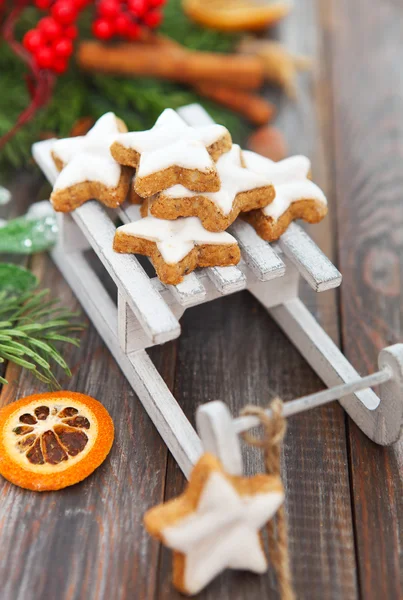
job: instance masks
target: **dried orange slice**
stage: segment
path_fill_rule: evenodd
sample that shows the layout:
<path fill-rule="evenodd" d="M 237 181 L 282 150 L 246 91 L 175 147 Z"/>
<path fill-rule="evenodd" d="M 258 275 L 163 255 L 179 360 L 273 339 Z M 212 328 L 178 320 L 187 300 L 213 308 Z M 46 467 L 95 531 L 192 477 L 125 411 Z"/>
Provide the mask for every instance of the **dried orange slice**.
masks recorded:
<path fill-rule="evenodd" d="M 106 409 L 96 400 L 83 394 L 67 391 L 62 391 L 28 396 L 0 409 L 0 474 L 8 480 L 21 487 L 36 491 L 57 490 L 74 484 L 86 478 L 104 461 L 112 446 L 114 435 L 114 428 L 112 420 Z"/>
<path fill-rule="evenodd" d="M 259 30 L 263 29 L 275 23 L 284 17 L 290 12 L 292 5 L 289 0 L 272 0 L 266 4 L 259 0 L 183 0 L 183 9 L 188 16 L 200 25 L 224 31 L 236 31 Z"/>

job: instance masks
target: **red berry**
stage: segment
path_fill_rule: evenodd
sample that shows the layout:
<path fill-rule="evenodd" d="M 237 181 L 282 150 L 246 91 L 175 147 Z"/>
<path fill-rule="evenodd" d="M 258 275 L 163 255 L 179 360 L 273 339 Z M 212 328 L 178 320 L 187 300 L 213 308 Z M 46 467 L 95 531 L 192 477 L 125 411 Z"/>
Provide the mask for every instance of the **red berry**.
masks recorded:
<path fill-rule="evenodd" d="M 120 6 L 118 1 L 114 0 L 102 0 L 99 4 L 98 8 L 100 15 L 106 19 L 110 20 L 114 20 L 118 16 L 120 12 Z"/>
<path fill-rule="evenodd" d="M 161 24 L 162 18 L 162 13 L 156 10 L 153 10 L 144 15 L 143 20 L 145 24 L 146 25 L 151 28 L 154 28 Z"/>
<path fill-rule="evenodd" d="M 146 13 L 149 7 L 148 5 L 148 1 L 146 0 L 128 0 L 128 4 L 129 8 L 136 16 L 141 17 Z"/>
<path fill-rule="evenodd" d="M 74 25 L 68 25 L 68 26 L 64 28 L 63 32 L 65 36 L 71 39 L 75 39 L 77 37 L 78 33 L 78 28 Z"/>
<path fill-rule="evenodd" d="M 64 73 L 67 70 L 68 66 L 68 62 L 65 58 L 57 57 L 53 60 L 52 67 L 52 69 L 55 73 L 60 74 Z"/>
<path fill-rule="evenodd" d="M 36 52 L 43 44 L 43 37 L 40 31 L 36 29 L 32 29 L 25 34 L 23 40 L 23 44 L 26 50 L 32 53 Z"/>
<path fill-rule="evenodd" d="M 79 10 L 81 10 L 87 6 L 90 2 L 90 0 L 73 0 L 75 7 Z"/>
<path fill-rule="evenodd" d="M 130 23 L 129 26 L 126 36 L 131 40 L 135 40 L 139 37 L 141 32 L 141 28 L 139 24 L 137 23 Z"/>
<path fill-rule="evenodd" d="M 149 3 L 150 7 L 158 7 L 164 5 L 166 2 L 166 0 L 149 0 Z"/>
<path fill-rule="evenodd" d="M 50 7 L 51 3 L 51 0 L 35 0 L 35 4 L 37 8 L 44 10 L 46 10 Z"/>
<path fill-rule="evenodd" d="M 77 9 L 73 1 L 74 0 L 58 0 L 52 7 L 51 11 L 52 15 L 57 22 L 63 25 L 68 25 L 74 22 L 77 16 Z"/>
<path fill-rule="evenodd" d="M 129 34 L 130 27 L 132 24 L 130 18 L 125 14 L 121 14 L 116 17 L 116 18 L 114 22 L 116 33 L 121 36 L 125 36 Z"/>
<path fill-rule="evenodd" d="M 114 32 L 114 28 L 110 21 L 108 21 L 105 19 L 97 19 L 93 24 L 92 28 L 94 35 L 98 38 L 102 40 L 106 40 L 111 38 Z"/>
<path fill-rule="evenodd" d="M 47 69 L 51 68 L 54 60 L 54 55 L 50 47 L 46 46 L 42 46 L 44 47 L 39 48 L 35 54 L 36 62 L 39 68 Z"/>
<path fill-rule="evenodd" d="M 51 17 L 44 17 L 39 21 L 38 26 L 39 31 L 43 34 L 44 38 L 48 40 L 52 40 L 57 38 L 61 36 L 62 32 L 62 26 Z"/>
<path fill-rule="evenodd" d="M 68 58 L 66 57 L 72 56 L 71 55 L 73 51 L 73 44 L 70 38 L 62 38 L 58 40 L 56 40 L 53 44 L 53 49 L 56 55 L 59 57 Z"/>

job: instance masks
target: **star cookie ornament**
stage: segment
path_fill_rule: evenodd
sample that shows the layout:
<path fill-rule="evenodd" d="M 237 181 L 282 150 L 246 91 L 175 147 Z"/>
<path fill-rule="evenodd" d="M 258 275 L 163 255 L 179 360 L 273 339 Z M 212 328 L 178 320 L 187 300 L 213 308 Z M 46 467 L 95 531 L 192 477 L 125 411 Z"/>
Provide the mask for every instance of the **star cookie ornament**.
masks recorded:
<path fill-rule="evenodd" d="M 61 212 L 68 212 L 80 206 L 85 202 L 91 199 L 97 199 L 106 206 L 114 208 L 118 206 L 125 200 L 130 185 L 132 170 L 119 164 L 111 156 L 109 148 L 112 141 L 119 132 L 127 131 L 125 124 L 111 112 L 103 115 L 86 135 L 58 140 L 54 144 L 52 150 L 52 157 L 60 173 L 56 181 L 50 198 L 54 209 Z"/>
<path fill-rule="evenodd" d="M 296 219 L 302 219 L 310 223 L 316 223 L 322 220 L 326 215 L 328 210 L 326 197 L 321 189 L 309 179 L 311 164 L 308 158 L 304 156 L 293 156 L 278 162 L 274 162 L 267 158 L 250 151 L 243 151 L 243 160 L 246 167 L 255 173 L 269 178 L 273 183 L 275 190 L 275 198 L 270 204 L 261 209 L 251 211 L 242 215 L 243 219 L 251 224 L 262 238 L 269 242 L 277 240 L 284 232 L 292 221 Z"/>
<path fill-rule="evenodd" d="M 200 591 L 220 573 L 226 569 L 248 570 L 257 573 L 264 573 L 267 569 L 268 565 L 261 538 L 260 530 L 274 515 L 284 500 L 283 486 L 279 477 L 271 475 L 257 475 L 249 478 L 229 475 L 225 472 L 220 462 L 212 454 L 204 454 L 193 469 L 185 492 L 177 498 L 153 508 L 146 513 L 144 520 L 145 526 L 149 533 L 174 551 L 173 560 L 173 582 L 176 588 L 185 594 L 192 595 Z"/>
<path fill-rule="evenodd" d="M 175 219 L 179 217 L 185 217 L 196 216 L 200 218 L 204 227 L 210 231 L 222 231 L 228 228 L 241 212 L 262 208 L 269 204 L 274 199 L 274 189 L 271 183 L 270 179 L 243 166 L 242 162 L 241 149 L 238 145 L 234 144 L 229 152 L 222 155 L 218 160 L 216 164 L 221 183 L 220 191 L 203 193 L 192 192 L 182 185 L 176 185 L 154 196 L 150 205 L 150 211 L 153 216 L 164 219 Z"/>
<path fill-rule="evenodd" d="M 160 116 L 152 129 L 146 131 L 125 133 L 117 136 L 111 147 L 111 154 L 119 163 L 137 168 L 135 183 L 135 190 L 141 197 L 147 197 L 176 184 L 181 183 L 191 190 L 202 191 L 217 191 L 220 187 L 220 182 L 214 162 L 223 153 L 229 150 L 232 144 L 231 137 L 227 129 L 220 125 L 211 125 L 195 128 L 188 126 L 178 114 L 172 109 L 166 109 Z"/>
<path fill-rule="evenodd" d="M 197 267 L 221 266 L 236 265 L 240 259 L 240 251 L 236 239 L 227 232 L 208 232 L 197 217 L 180 218 L 174 221 L 158 219 L 149 214 L 144 218 L 117 228 L 114 239 L 114 250 L 121 253 L 143 254 L 150 257 L 160 280 L 167 284 L 178 284 L 183 280 L 183 276 L 191 272 Z"/>

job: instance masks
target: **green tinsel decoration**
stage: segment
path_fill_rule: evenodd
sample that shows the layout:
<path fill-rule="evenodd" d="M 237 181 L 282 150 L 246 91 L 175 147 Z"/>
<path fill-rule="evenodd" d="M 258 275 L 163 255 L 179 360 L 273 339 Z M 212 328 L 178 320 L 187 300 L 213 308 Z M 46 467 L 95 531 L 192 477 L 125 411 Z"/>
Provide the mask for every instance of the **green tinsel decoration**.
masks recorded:
<path fill-rule="evenodd" d="M 247 130 L 242 119 L 230 111 L 214 103 L 202 99 L 191 89 L 178 84 L 152 79 L 83 74 L 76 67 L 73 60 L 69 71 L 58 79 L 52 99 L 48 106 L 37 113 L 32 121 L 22 128 L 0 153 L 0 176 L 3 181 L 11 175 L 12 169 L 29 163 L 31 156 L 31 144 L 48 134 L 64 137 L 68 136 L 72 126 L 77 119 L 84 116 L 98 117 L 112 109 L 125 121 L 131 130 L 150 128 L 165 107 L 175 108 L 193 102 L 200 102 L 211 114 L 216 121 L 226 126 L 231 132 L 235 141 L 241 141 Z M 169 0 L 165 8 L 165 19 L 160 31 L 190 48 L 209 51 L 224 52 L 232 50 L 237 40 L 236 36 L 202 28 L 190 21 L 183 13 L 180 0 Z M 10 130 L 20 113 L 29 103 L 29 95 L 26 87 L 23 64 L 9 49 L 5 43 L 0 42 L 0 136 Z M 16 37 L 22 39 L 24 32 L 34 27 L 43 14 L 30 6 L 25 12 L 17 28 Z M 90 38 L 90 16 L 87 10 L 80 22 L 80 39 Z"/>

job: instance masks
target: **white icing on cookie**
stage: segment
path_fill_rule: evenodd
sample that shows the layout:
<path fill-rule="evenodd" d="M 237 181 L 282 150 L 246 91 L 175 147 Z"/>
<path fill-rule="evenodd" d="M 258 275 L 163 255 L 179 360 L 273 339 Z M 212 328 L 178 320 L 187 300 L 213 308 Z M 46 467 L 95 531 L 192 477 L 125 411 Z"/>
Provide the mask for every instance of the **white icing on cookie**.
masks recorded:
<path fill-rule="evenodd" d="M 112 188 L 118 185 L 121 173 L 121 166 L 110 157 L 87 153 L 85 152 L 79 154 L 69 162 L 67 166 L 62 170 L 57 179 L 54 186 L 54 190 L 65 189 L 71 186 L 84 182 L 100 182 L 104 185 Z"/>
<path fill-rule="evenodd" d="M 232 209 L 237 194 L 257 189 L 263 187 L 270 186 L 271 182 L 268 178 L 262 175 L 258 174 L 247 168 L 243 168 L 241 160 L 241 150 L 239 146 L 234 144 L 229 152 L 222 155 L 217 161 L 216 166 L 221 182 L 221 189 L 217 192 L 202 193 L 193 192 L 181 185 L 176 185 L 164 191 L 163 195 L 169 198 L 175 198 L 203 196 L 215 203 L 220 209 L 224 215 L 228 215 Z"/>
<path fill-rule="evenodd" d="M 220 125 L 211 125 L 200 127 L 190 127 L 173 109 L 167 109 L 163 111 L 152 129 L 145 131 L 135 132 L 131 132 L 118 135 L 115 139 L 118 143 L 129 149 L 133 149 L 139 153 L 153 151 L 177 141 L 178 139 L 199 141 L 205 146 L 210 146 L 229 133 L 227 129 Z"/>
<path fill-rule="evenodd" d="M 278 491 L 259 493 L 252 495 L 240 495 L 223 474 L 214 471 L 209 477 L 202 492 L 195 512 L 162 530 L 163 539 L 167 546 L 185 555 L 185 565 L 184 582 L 186 590 L 191 594 L 195 594 L 208 584 L 212 579 L 226 568 L 247 570 L 259 573 L 265 572 L 267 568 L 267 560 L 260 541 L 259 531 L 275 513 L 284 500 L 284 494 Z"/>
<path fill-rule="evenodd" d="M 292 156 L 278 162 L 273 161 L 252 151 L 243 150 L 242 155 L 245 166 L 254 172 L 266 177 L 270 178 L 273 184 L 286 183 L 295 180 L 302 180 L 308 177 L 311 167 L 311 161 L 306 156 L 300 155 Z"/>
<path fill-rule="evenodd" d="M 315 184 L 308 179 L 311 166 L 310 160 L 306 157 L 301 155 L 293 156 L 278 162 L 274 162 L 267 158 L 250 151 L 243 151 L 242 155 L 245 164 L 247 168 L 256 173 L 265 176 L 270 179 L 275 188 L 276 195 L 272 203 L 262 209 L 264 214 L 276 220 L 296 201 L 307 199 L 315 200 L 326 205 L 328 201 L 321 189 Z"/>
<path fill-rule="evenodd" d="M 186 168 L 206 171 L 207 168 L 214 168 L 214 164 L 205 149 L 229 133 L 222 125 L 210 125 L 202 127 L 189 127 L 182 118 L 172 109 L 166 109 L 160 116 L 152 129 L 140 132 L 132 132 L 121 134 L 115 137 L 115 141 L 126 148 L 134 150 L 141 155 L 138 176 L 142 177 L 161 170 L 173 165 L 183 166 L 184 161 L 187 164 Z M 176 144 L 179 140 L 183 143 L 179 148 Z M 201 163 L 204 167 L 200 168 Z"/>
<path fill-rule="evenodd" d="M 200 221 L 197 217 L 180 218 L 174 221 L 162 220 L 150 215 L 142 219 L 119 227 L 116 231 L 155 242 L 165 262 L 169 264 L 174 264 L 180 262 L 196 245 L 211 244 L 237 244 L 235 238 L 226 232 L 215 233 L 205 230 Z"/>
<path fill-rule="evenodd" d="M 85 136 L 68 138 L 56 141 L 51 150 L 65 165 L 55 184 L 54 189 L 64 189 L 76 184 L 88 181 L 97 181 L 109 187 L 114 187 L 118 185 L 121 173 L 121 166 L 112 157 L 109 149 L 113 140 L 119 132 L 117 121 L 114 113 L 110 112 L 102 116 Z"/>
<path fill-rule="evenodd" d="M 307 179 L 308 180 L 275 185 L 276 196 L 273 202 L 264 208 L 262 210 L 265 215 L 277 221 L 281 215 L 291 206 L 291 204 L 300 200 L 313 200 L 327 205 L 327 201 L 325 196 L 321 189 L 314 183 Z"/>
<path fill-rule="evenodd" d="M 167 148 L 163 147 L 152 152 L 145 152 L 141 154 L 137 176 L 142 177 L 149 175 L 156 172 L 155 165 L 158 164 L 158 171 L 166 169 L 173 165 L 187 169 L 196 169 L 204 173 L 215 170 L 214 163 L 204 146 L 199 142 L 191 140 L 180 140 L 171 144 Z"/>

